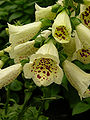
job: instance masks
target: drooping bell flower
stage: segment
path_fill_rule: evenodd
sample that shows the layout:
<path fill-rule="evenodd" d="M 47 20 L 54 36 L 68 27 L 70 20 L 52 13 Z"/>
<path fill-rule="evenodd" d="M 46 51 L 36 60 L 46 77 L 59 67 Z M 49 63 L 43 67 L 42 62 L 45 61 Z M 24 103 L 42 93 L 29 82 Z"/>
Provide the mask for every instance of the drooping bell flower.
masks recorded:
<path fill-rule="evenodd" d="M 20 73 L 21 73 L 22 69 L 22 68 L 21 64 L 16 64 L 11 66 L 0 70 L 0 89 L 5 86 L 9 84 L 14 80 L 15 80 Z"/>
<path fill-rule="evenodd" d="M 35 41 L 34 40 L 32 41 L 28 41 L 19 45 L 15 46 L 14 49 L 13 49 L 9 52 L 10 58 L 14 59 L 14 61 L 15 63 L 19 63 L 21 60 L 29 58 L 31 55 L 35 53 L 38 49 L 34 47 Z"/>
<path fill-rule="evenodd" d="M 90 29 L 90 6 L 82 5 L 79 7 L 81 8 L 80 13 L 80 19 L 84 25 Z"/>
<path fill-rule="evenodd" d="M 71 35 L 71 29 L 72 31 L 71 27 L 70 20 L 68 15 L 64 9 L 63 11 L 59 13 L 54 21 L 53 25 L 52 26 L 52 34 L 56 41 L 58 41 L 60 43 L 68 43 L 70 41 Z"/>
<path fill-rule="evenodd" d="M 40 31 L 42 23 L 39 21 L 40 22 L 36 22 L 28 24 L 21 26 L 17 26 L 9 24 L 8 23 L 9 31 L 9 42 L 14 46 L 18 45 L 22 43 L 24 43 L 30 40 L 31 39 Z"/>
<path fill-rule="evenodd" d="M 72 63 L 67 60 L 65 60 L 63 64 L 64 71 L 66 76 L 68 80 L 71 84 L 78 92 L 79 95 L 81 99 L 86 97 L 90 97 L 90 89 L 88 89 L 88 88 L 90 84 L 90 74 L 86 73 L 77 66 L 76 65 Z"/>
<path fill-rule="evenodd" d="M 19 45 L 18 45 L 11 49 L 11 51 L 9 53 L 10 57 L 13 58 L 15 63 L 19 63 L 21 60 L 26 59 L 27 59 L 39 49 L 34 47 L 35 41 L 35 40 L 32 41 L 28 41 Z M 41 34 L 36 37 L 40 38 L 38 37 L 44 37 L 46 40 L 51 33 L 51 31 L 49 30 L 45 30 L 41 32 Z"/>
<path fill-rule="evenodd" d="M 83 47 L 88 48 L 90 48 L 90 30 L 82 24 L 78 18 L 73 17 L 72 19 L 71 17 L 71 21 L 76 30 L 78 37 L 80 40 L 83 46 Z"/>
<path fill-rule="evenodd" d="M 72 60 L 75 60 L 76 59 L 82 62 L 82 63 L 86 64 L 90 63 L 90 48 L 84 48 L 79 39 L 77 35 L 77 32 L 75 35 L 75 38 L 76 50 L 73 54 Z"/>
<path fill-rule="evenodd" d="M 63 75 L 63 72 L 59 65 L 59 59 L 58 52 L 56 48 L 52 42 L 53 41 L 49 41 L 49 42 L 45 44 L 41 47 L 39 49 L 36 53 L 37 54 L 33 54 L 30 58 L 30 63 L 27 63 L 25 64 L 23 69 L 25 78 L 29 78 L 28 79 L 32 78 L 34 82 L 37 86 L 47 86 L 54 82 L 57 84 L 61 84 L 62 79 Z"/>
<path fill-rule="evenodd" d="M 48 20 L 52 20 L 56 17 L 56 13 L 52 12 L 52 6 L 49 6 L 45 8 L 41 7 L 37 4 L 35 4 L 35 9 L 36 9 L 35 13 L 35 17 L 36 21 L 38 21 L 43 18 L 50 19 Z"/>

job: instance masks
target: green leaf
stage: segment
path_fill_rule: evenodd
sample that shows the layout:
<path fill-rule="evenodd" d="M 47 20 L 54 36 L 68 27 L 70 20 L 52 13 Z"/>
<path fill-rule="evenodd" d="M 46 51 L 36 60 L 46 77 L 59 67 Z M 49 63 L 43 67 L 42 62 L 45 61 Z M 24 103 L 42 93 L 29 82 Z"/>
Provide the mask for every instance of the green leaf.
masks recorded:
<path fill-rule="evenodd" d="M 21 65 L 23 66 L 27 63 L 29 63 L 29 60 L 28 59 L 24 59 L 20 61 Z"/>
<path fill-rule="evenodd" d="M 38 120 L 48 120 L 48 117 L 47 117 L 43 115 L 42 115 L 40 116 L 39 116 Z"/>
<path fill-rule="evenodd" d="M 11 21 L 20 17 L 23 15 L 21 12 L 15 12 L 17 13 L 13 13 L 9 18 L 9 22 L 11 22 Z"/>
<path fill-rule="evenodd" d="M 23 85 L 22 82 L 18 81 L 19 80 L 14 80 L 10 85 L 10 89 L 13 91 L 20 91 L 21 90 Z"/>
<path fill-rule="evenodd" d="M 49 106 L 49 101 L 45 101 L 44 106 L 45 110 L 48 110 Z"/>
<path fill-rule="evenodd" d="M 37 48 L 41 47 L 44 43 L 44 42 L 46 39 L 44 37 L 40 36 L 39 38 L 38 36 L 35 40 L 35 42 L 34 46 Z"/>
<path fill-rule="evenodd" d="M 57 13 L 58 10 L 60 6 L 59 4 L 56 4 L 52 6 L 52 10 L 51 11 L 55 13 Z"/>
<path fill-rule="evenodd" d="M 90 110 L 90 105 L 82 102 L 79 103 L 73 108 L 72 115 L 79 114 L 88 110 Z"/>

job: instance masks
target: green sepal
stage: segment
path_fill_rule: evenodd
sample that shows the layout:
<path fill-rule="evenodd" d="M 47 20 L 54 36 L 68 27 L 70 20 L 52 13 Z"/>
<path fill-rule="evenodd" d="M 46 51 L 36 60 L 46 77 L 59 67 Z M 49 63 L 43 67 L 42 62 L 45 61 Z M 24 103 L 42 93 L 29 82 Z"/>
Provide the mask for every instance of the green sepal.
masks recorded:
<path fill-rule="evenodd" d="M 52 10 L 51 11 L 55 13 L 57 13 L 58 10 L 61 5 L 57 4 L 56 4 L 52 6 Z"/>
<path fill-rule="evenodd" d="M 47 40 L 42 36 L 38 37 L 35 39 L 35 42 L 34 47 L 39 48 L 43 45 L 45 40 Z"/>
<path fill-rule="evenodd" d="M 20 62 L 23 67 L 26 63 L 29 63 L 29 59 L 24 59 L 20 61 Z"/>
<path fill-rule="evenodd" d="M 44 18 L 46 19 L 42 19 L 40 20 L 42 23 L 42 27 L 41 25 L 42 30 L 48 29 L 47 28 L 52 26 L 52 21 L 48 19 Z"/>
<path fill-rule="evenodd" d="M 75 30 L 76 26 L 80 24 L 81 23 L 80 19 L 79 19 L 75 17 L 71 17 L 70 19 L 71 21 L 72 29 Z"/>

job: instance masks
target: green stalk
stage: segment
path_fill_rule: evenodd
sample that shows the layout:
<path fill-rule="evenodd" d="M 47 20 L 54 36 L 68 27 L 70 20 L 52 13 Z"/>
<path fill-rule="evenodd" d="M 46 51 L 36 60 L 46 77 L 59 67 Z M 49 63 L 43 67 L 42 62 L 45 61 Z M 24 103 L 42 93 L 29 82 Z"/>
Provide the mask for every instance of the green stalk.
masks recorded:
<path fill-rule="evenodd" d="M 10 95 L 10 90 L 8 86 L 7 91 L 7 97 L 5 105 L 5 115 L 7 115 L 8 110 L 8 106 Z"/>

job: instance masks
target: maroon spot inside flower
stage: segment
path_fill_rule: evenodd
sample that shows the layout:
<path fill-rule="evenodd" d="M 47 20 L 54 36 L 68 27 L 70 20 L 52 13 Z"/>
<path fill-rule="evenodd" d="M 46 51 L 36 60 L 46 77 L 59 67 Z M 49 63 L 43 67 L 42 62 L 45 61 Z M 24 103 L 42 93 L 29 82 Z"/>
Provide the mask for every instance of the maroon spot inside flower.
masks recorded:
<path fill-rule="evenodd" d="M 30 71 L 33 72 L 33 70 Z"/>
<path fill-rule="evenodd" d="M 43 71 L 44 74 L 47 72 Z"/>
<path fill-rule="evenodd" d="M 43 67 L 40 67 L 40 69 L 43 69 Z"/>
<path fill-rule="evenodd" d="M 42 72 L 40 71 L 39 69 L 38 73 Z"/>
<path fill-rule="evenodd" d="M 41 77 L 38 73 L 37 78 L 39 78 L 40 80 Z"/>
<path fill-rule="evenodd" d="M 50 76 L 50 74 L 47 70 L 47 76 Z"/>

